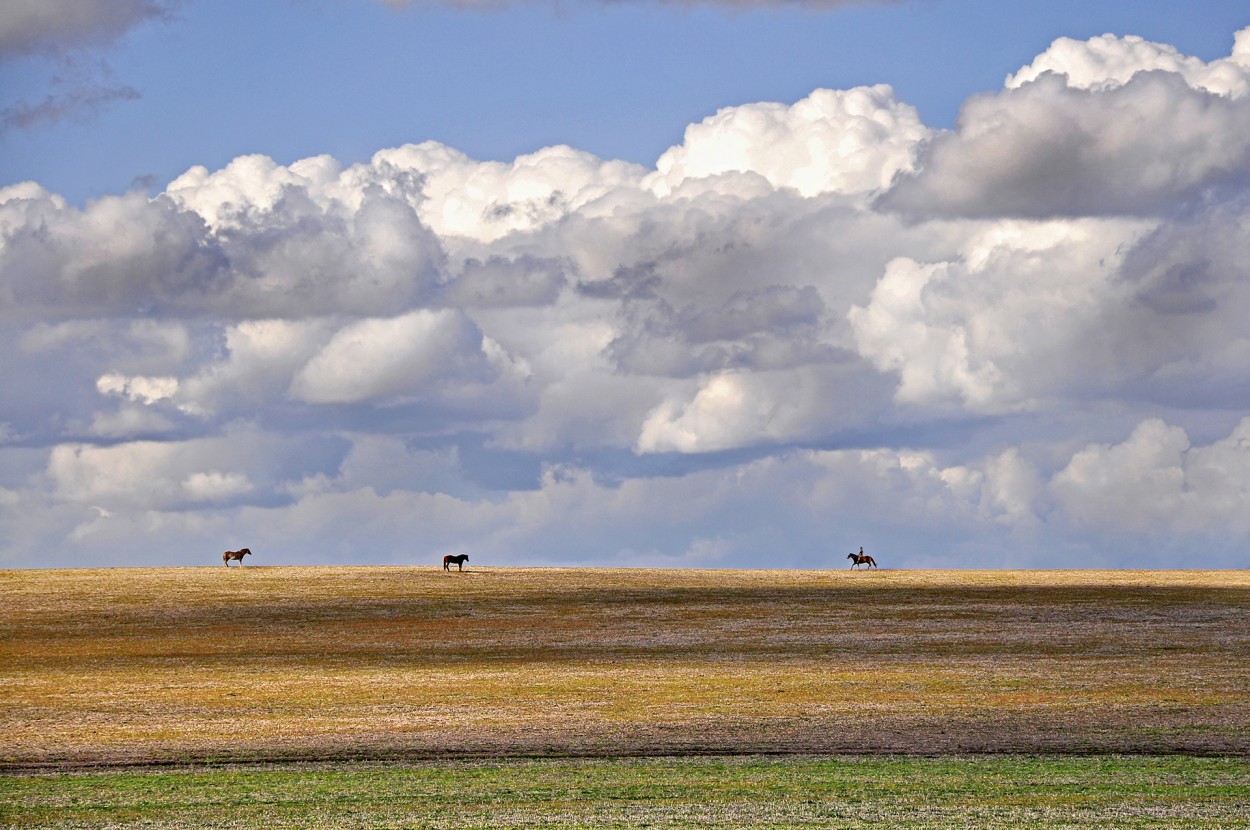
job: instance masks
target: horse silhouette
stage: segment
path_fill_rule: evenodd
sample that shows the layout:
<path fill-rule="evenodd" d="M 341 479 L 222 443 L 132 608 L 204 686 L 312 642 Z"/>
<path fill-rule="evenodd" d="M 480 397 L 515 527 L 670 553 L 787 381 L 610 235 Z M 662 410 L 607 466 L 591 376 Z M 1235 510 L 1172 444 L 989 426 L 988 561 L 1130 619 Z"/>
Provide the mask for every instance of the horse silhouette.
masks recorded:
<path fill-rule="evenodd" d="M 864 554 L 861 546 L 859 554 L 850 553 L 847 558 L 853 561 L 851 568 L 857 568 L 861 565 L 865 564 L 869 565 L 870 569 L 877 567 L 875 561 L 870 555 Z"/>
<path fill-rule="evenodd" d="M 249 548 L 245 547 L 237 551 L 225 551 L 222 556 L 224 565 L 228 567 L 231 560 L 239 561 L 241 567 L 243 564 L 243 557 L 252 553 Z"/>
<path fill-rule="evenodd" d="M 447 555 L 443 557 L 443 568 L 445 571 L 449 571 L 449 566 L 454 563 L 458 565 L 458 570 L 463 571 L 463 563 L 467 562 L 469 558 L 467 554 L 462 554 L 460 555 Z"/>

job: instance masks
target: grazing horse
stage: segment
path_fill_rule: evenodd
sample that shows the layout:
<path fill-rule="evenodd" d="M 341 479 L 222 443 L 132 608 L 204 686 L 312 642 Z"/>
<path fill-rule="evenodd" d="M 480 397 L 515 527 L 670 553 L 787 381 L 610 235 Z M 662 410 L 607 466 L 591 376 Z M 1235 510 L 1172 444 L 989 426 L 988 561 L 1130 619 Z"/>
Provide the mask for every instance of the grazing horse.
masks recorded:
<path fill-rule="evenodd" d="M 249 548 L 245 547 L 237 551 L 227 551 L 223 553 L 223 564 L 228 567 L 229 561 L 234 560 L 239 561 L 241 567 L 243 564 L 243 557 L 252 553 Z"/>
<path fill-rule="evenodd" d="M 463 571 L 463 564 L 469 560 L 469 556 L 466 554 L 461 554 L 459 555 L 445 555 L 443 558 L 443 568 L 445 571 L 449 571 L 449 566 L 454 563 L 458 565 L 458 570 Z"/>
<path fill-rule="evenodd" d="M 858 568 L 859 565 L 868 564 L 871 569 L 877 566 L 874 559 L 869 555 L 863 553 L 861 547 L 860 554 L 850 553 L 847 558 L 853 561 L 851 568 Z"/>

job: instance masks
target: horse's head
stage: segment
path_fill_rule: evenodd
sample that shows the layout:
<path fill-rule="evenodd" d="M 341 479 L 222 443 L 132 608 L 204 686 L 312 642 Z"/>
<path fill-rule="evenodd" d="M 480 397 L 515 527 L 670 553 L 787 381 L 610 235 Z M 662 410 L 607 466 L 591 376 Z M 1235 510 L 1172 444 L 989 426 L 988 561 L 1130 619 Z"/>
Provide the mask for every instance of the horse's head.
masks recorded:
<path fill-rule="evenodd" d="M 238 553 L 240 554 L 240 558 L 243 556 L 252 554 L 249 548 L 242 548 Z"/>

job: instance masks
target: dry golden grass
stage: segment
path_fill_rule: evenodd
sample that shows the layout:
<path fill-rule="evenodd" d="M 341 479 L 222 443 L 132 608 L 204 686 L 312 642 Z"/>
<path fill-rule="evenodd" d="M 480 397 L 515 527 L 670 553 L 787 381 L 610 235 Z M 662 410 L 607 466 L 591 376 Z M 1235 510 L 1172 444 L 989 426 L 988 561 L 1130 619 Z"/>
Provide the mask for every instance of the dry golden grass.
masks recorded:
<path fill-rule="evenodd" d="M 479 568 L 448 574 L 437 568 L 248 568 L 0 571 L 0 767 L 22 767 L 183 761 L 496 755 L 787 752 L 1250 752 L 1250 572 L 715 571 Z"/>

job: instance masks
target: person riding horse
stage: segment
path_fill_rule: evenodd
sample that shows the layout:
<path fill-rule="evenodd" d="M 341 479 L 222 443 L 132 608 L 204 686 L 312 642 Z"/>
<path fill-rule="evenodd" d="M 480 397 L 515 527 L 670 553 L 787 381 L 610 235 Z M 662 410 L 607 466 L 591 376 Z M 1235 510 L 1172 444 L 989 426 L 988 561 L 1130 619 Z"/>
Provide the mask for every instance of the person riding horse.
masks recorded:
<path fill-rule="evenodd" d="M 871 569 L 877 567 L 874 559 L 863 552 L 863 547 L 861 546 L 858 554 L 850 553 L 847 558 L 853 561 L 851 568 L 858 568 L 859 565 L 868 564 Z"/>

